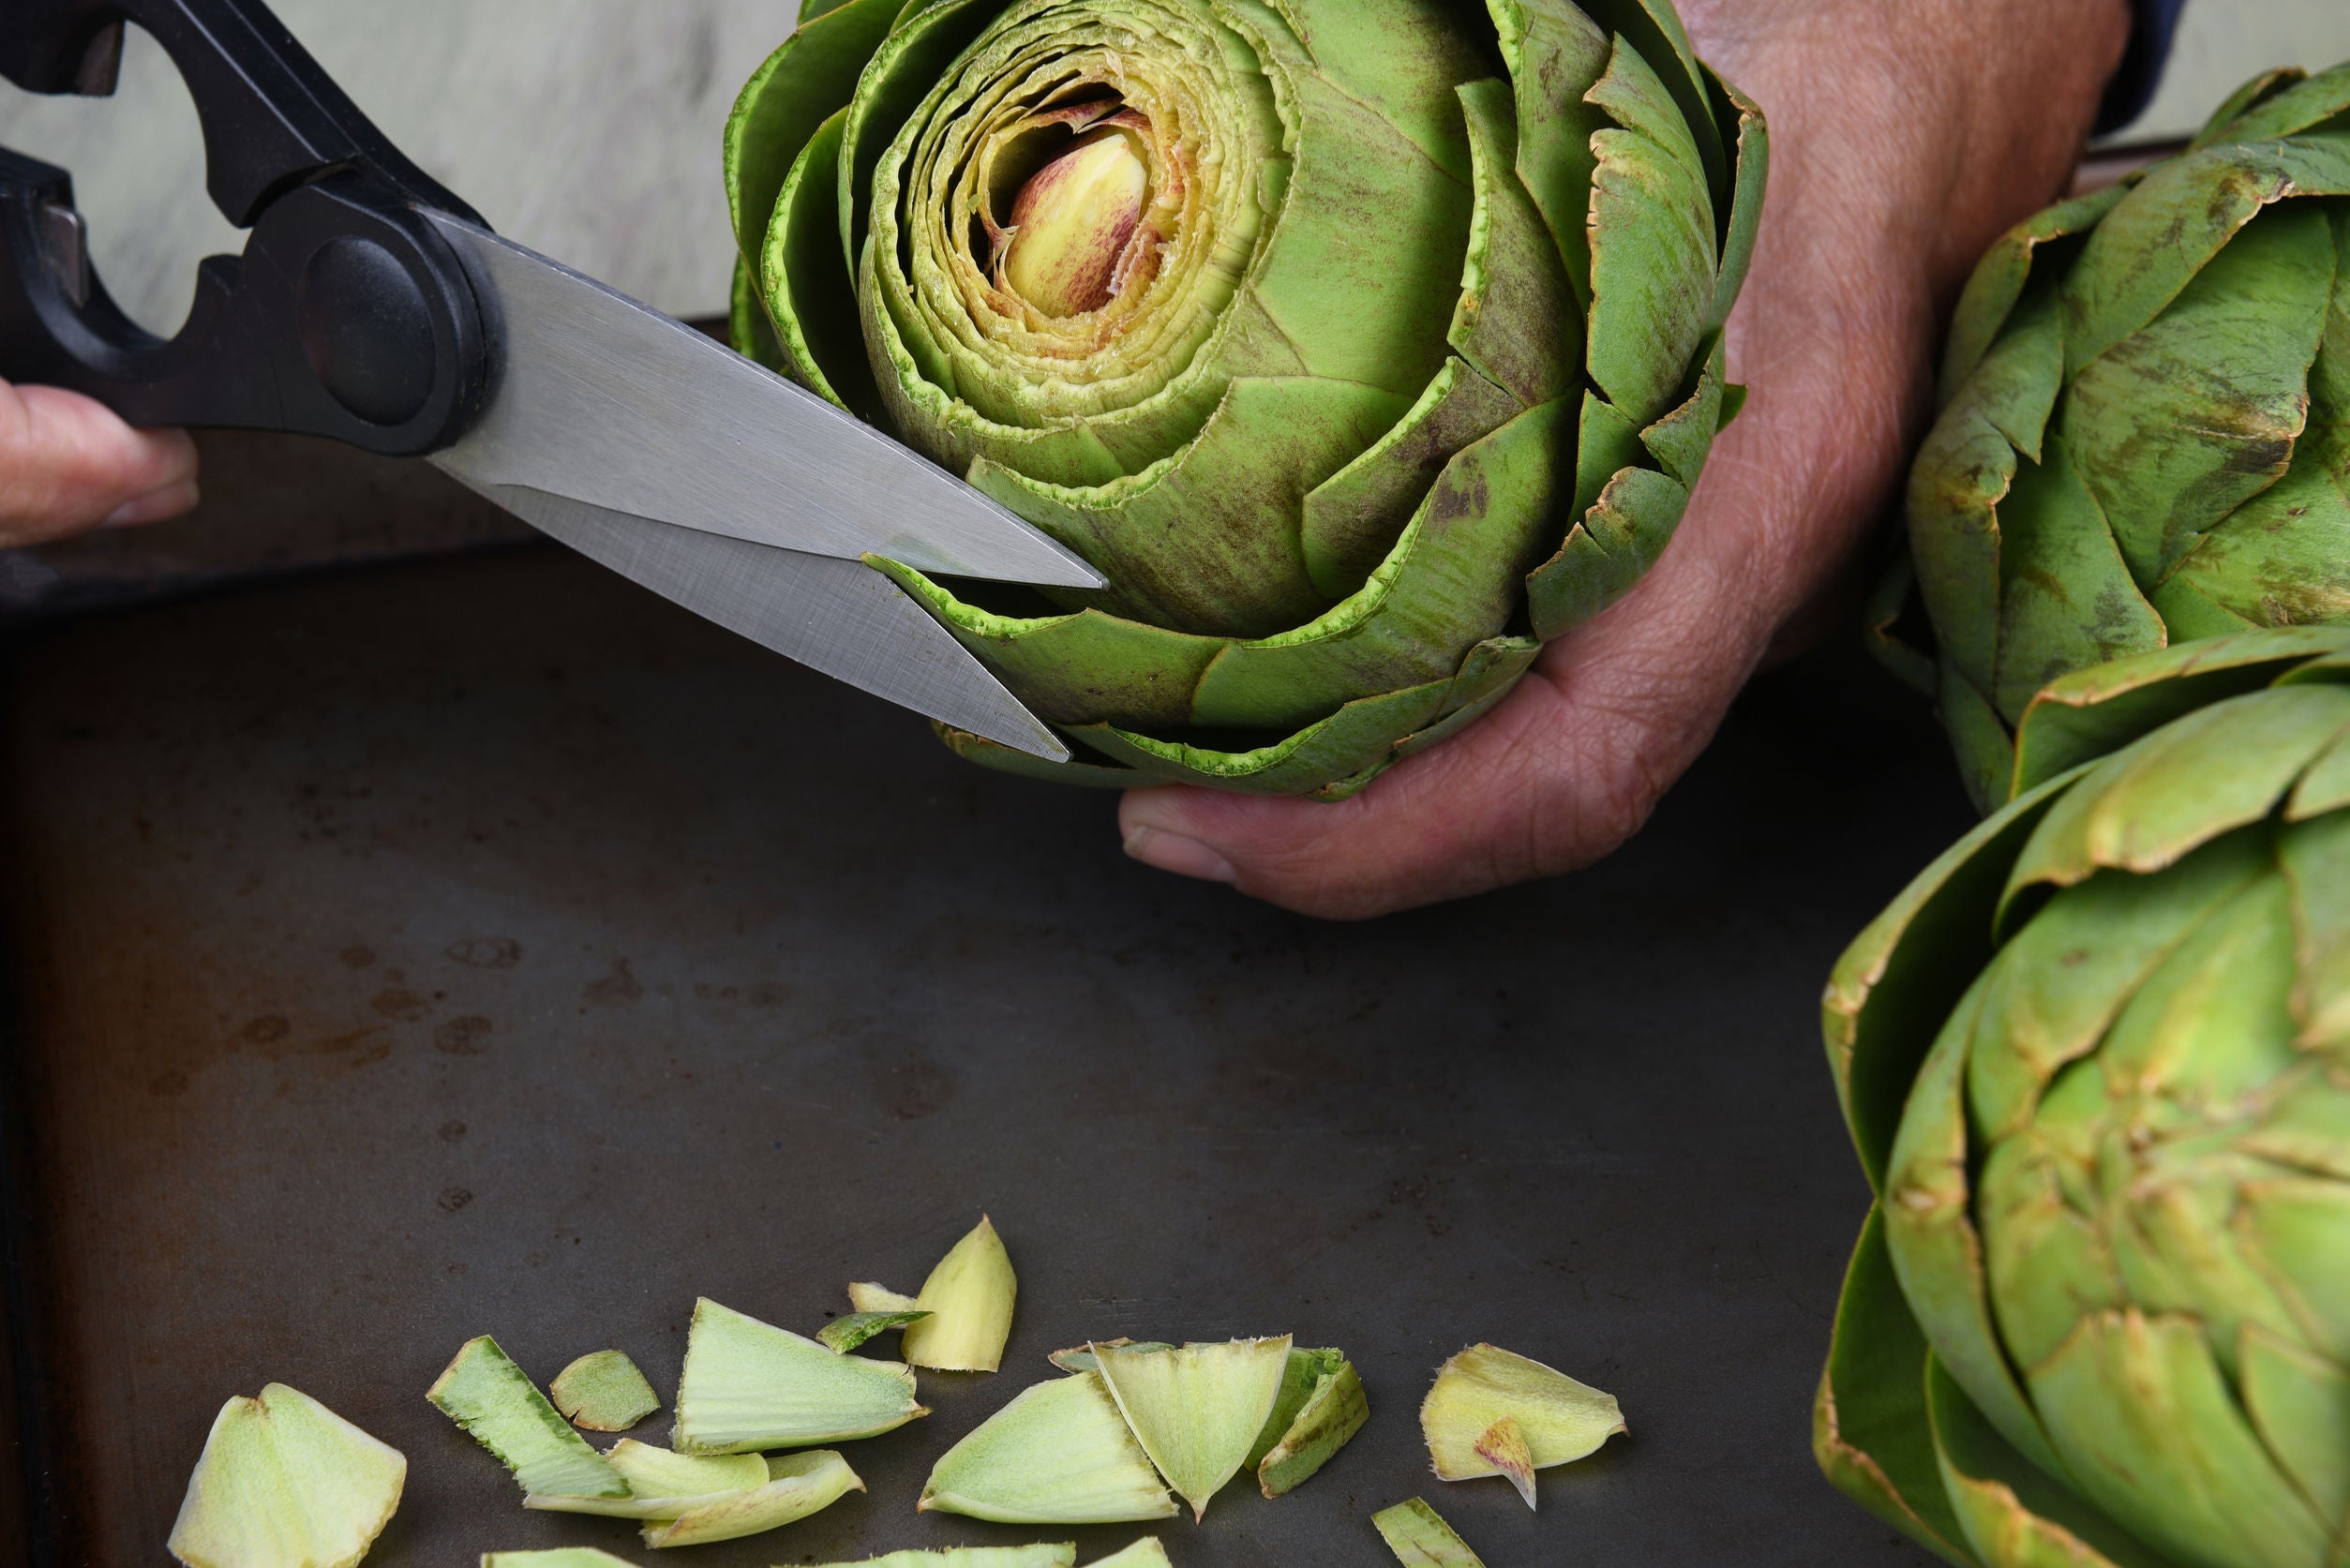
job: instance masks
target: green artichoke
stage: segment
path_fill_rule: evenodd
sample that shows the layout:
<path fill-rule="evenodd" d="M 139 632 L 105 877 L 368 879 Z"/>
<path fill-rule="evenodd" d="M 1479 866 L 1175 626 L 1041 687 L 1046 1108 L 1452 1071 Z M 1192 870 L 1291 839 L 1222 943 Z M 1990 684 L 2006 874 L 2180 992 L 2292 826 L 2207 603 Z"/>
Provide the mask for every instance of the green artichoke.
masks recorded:
<path fill-rule="evenodd" d="M 2019 719 L 2019 796 L 1931 866 L 1843 956 L 1824 998 L 1826 1036 L 1849 1125 L 1878 1198 L 1850 1271 L 1816 1413 L 1816 1452 L 1838 1486 L 1953 1562 L 2005 1568 L 2331 1568 L 2350 1554 L 2350 627 L 2252 632 L 2126 659 L 2054 683 Z"/>
<path fill-rule="evenodd" d="M 983 761 L 1090 784 L 1179 780 L 1260 792 L 1344 795 L 1497 702 L 1549 639 L 1622 595 L 1667 544 L 1736 390 L 1725 387 L 1721 329 L 1744 271 L 1759 210 L 1766 141 L 1759 114 L 1698 62 L 1665 0 L 807 0 L 799 28 L 746 84 L 726 134 L 726 175 L 741 256 L 733 297 L 737 346 L 924 452 L 1088 559 L 1110 587 L 1064 595 L 939 579 L 873 560 L 1096 761 L 1054 767 L 950 730 L 949 743 Z"/>
<path fill-rule="evenodd" d="M 1940 415 L 1916 460 L 1908 492 L 1908 542 L 1919 592 L 1939 657 L 1908 656 L 1909 674 L 1937 695 L 1971 791 L 1984 810 L 2007 796 L 2013 726 L 2038 690 L 2062 673 L 2214 634 L 2350 618 L 2350 65 L 2313 77 L 2278 71 L 2239 89 L 2183 155 L 2018 225 L 1983 258 L 1961 298 L 1942 370 Z"/>

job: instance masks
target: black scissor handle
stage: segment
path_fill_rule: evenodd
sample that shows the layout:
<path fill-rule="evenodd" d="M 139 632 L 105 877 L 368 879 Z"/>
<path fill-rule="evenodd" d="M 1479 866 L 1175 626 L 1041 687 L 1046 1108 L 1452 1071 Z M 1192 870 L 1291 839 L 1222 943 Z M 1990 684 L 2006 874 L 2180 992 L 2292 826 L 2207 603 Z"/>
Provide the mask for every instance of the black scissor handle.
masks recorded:
<path fill-rule="evenodd" d="M 207 187 L 222 214 L 252 233 L 242 257 L 205 260 L 188 323 L 168 343 L 142 330 L 117 308 L 91 270 L 66 172 L 0 150 L 0 375 L 85 391 L 134 422 L 275 429 L 330 436 L 373 451 L 410 455 L 453 442 L 480 412 L 493 367 L 495 333 L 457 256 L 421 209 L 434 208 L 478 223 L 471 210 L 398 153 L 259 0 L 0 0 L 0 75 L 39 93 L 111 91 L 126 22 L 156 36 L 182 75 L 199 112 L 207 151 Z"/>
<path fill-rule="evenodd" d="M 111 93 L 126 22 L 154 35 L 176 66 L 197 108 L 206 144 L 208 190 L 223 216 L 239 228 L 248 227 L 272 196 L 333 166 L 364 165 L 419 202 L 479 221 L 468 206 L 416 167 L 375 127 L 265 6 L 253 0 L 0 0 L 0 75 L 33 93 Z"/>

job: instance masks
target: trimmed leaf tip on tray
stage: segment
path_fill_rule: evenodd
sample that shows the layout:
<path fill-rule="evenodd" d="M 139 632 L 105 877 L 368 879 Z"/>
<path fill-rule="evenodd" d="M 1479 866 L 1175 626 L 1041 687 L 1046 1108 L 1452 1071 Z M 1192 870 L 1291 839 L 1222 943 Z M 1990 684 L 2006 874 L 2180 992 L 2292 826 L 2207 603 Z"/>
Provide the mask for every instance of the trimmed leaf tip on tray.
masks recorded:
<path fill-rule="evenodd" d="M 695 1307 L 675 1407 L 672 1444 L 682 1453 L 723 1454 L 876 1437 L 929 1412 L 916 1401 L 915 1373 L 904 1365 L 836 1353 L 823 1345 L 701 1297 Z"/>
<path fill-rule="evenodd" d="M 1192 1505 L 1195 1520 L 1204 1516 L 1210 1498 L 1239 1471 L 1275 1410 L 1289 1362 L 1292 1339 L 1283 1337 L 1165 1348 L 1095 1346 L 1100 1373 L 1138 1441 L 1171 1486 Z"/>
<path fill-rule="evenodd" d="M 207 1436 L 168 1541 L 169 1551 L 189 1568 L 348 1568 L 365 1557 L 398 1506 L 407 1475 L 405 1456 L 307 1396 L 284 1384 L 270 1383 L 255 1397 L 232 1397 L 219 1411 Z"/>
<path fill-rule="evenodd" d="M 1494 1475 L 1506 1475 L 1532 1507 L 1534 1503 L 1532 1471 L 1582 1459 L 1612 1436 L 1628 1430 L 1616 1398 L 1544 1365 L 1487 1343 L 1455 1354 L 1440 1370 L 1421 1410 L 1422 1426 L 1436 1475 L 1449 1482 Z"/>
<path fill-rule="evenodd" d="M 606 1349 L 579 1357 L 561 1370 L 550 1383 L 548 1393 L 552 1404 L 577 1427 L 601 1432 L 619 1432 L 631 1428 L 660 1409 L 660 1401 L 640 1370 L 623 1351 Z"/>
<path fill-rule="evenodd" d="M 1426 1501 L 1414 1498 L 1374 1515 L 1372 1523 L 1404 1568 L 1484 1568 L 1480 1560 Z"/>
<path fill-rule="evenodd" d="M 491 1337 L 481 1336 L 466 1343 L 428 1390 L 427 1397 L 507 1466 L 525 1494 L 622 1498 L 630 1494 L 628 1485 L 562 1417 Z"/>

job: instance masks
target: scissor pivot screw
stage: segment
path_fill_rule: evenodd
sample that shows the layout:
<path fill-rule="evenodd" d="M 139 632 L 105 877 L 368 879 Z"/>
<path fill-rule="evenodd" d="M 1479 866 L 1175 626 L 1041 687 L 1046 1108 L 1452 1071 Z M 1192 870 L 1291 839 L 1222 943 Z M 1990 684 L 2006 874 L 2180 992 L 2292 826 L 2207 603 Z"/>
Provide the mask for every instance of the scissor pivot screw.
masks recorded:
<path fill-rule="evenodd" d="M 329 239 L 311 253 L 298 290 L 302 341 L 313 374 L 337 402 L 355 417 L 384 427 L 399 426 L 418 415 L 433 394 L 437 371 L 433 312 L 426 295 L 403 261 L 383 245 L 363 236 L 345 234 Z"/>

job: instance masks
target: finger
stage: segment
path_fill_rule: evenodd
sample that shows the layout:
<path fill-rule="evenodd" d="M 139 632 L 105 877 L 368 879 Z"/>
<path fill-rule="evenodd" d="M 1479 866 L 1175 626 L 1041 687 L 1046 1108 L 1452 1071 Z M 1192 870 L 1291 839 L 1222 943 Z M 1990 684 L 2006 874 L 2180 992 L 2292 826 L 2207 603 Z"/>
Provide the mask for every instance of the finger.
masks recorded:
<path fill-rule="evenodd" d="M 101 525 L 127 526 L 174 515 L 195 505 L 198 458 L 194 444 L 184 431 L 134 429 L 103 405 L 79 394 L 50 387 L 0 385 L 0 545 L 18 545 L 53 539 Z"/>

